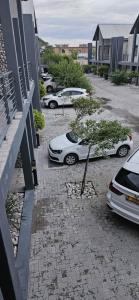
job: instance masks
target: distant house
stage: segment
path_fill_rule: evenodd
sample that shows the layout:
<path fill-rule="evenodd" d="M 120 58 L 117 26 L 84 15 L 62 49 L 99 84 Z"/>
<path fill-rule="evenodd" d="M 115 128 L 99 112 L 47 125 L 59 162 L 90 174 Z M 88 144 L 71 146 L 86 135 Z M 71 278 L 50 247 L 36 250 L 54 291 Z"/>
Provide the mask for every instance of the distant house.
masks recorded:
<path fill-rule="evenodd" d="M 118 62 L 121 61 L 127 57 L 128 53 L 128 37 L 131 30 L 132 26 L 131 24 L 98 24 L 96 28 L 93 38 L 93 41 L 97 42 L 96 43 L 96 54 L 95 58 L 93 62 L 99 64 L 106 64 L 110 65 L 112 71 L 113 70 L 117 68 L 118 68 Z"/>
<path fill-rule="evenodd" d="M 134 24 L 131 28 L 131 29 L 129 33 L 127 49 L 127 55 L 124 55 L 123 53 L 122 61 L 119 62 L 119 66 L 120 66 L 124 67 L 128 69 L 129 68 L 133 70 L 135 70 L 139 69 L 139 14 Z"/>

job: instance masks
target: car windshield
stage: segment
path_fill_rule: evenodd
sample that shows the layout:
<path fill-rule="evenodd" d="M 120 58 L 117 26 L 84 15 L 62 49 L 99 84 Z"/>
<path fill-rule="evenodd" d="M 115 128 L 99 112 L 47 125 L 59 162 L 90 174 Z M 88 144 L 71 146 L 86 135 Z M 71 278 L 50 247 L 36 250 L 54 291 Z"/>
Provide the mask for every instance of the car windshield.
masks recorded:
<path fill-rule="evenodd" d="M 79 136 L 75 135 L 72 131 L 68 133 L 67 132 L 66 136 L 69 141 L 73 143 L 78 143 L 79 138 L 77 137 Z"/>
<path fill-rule="evenodd" d="M 61 91 L 60 91 L 56 93 L 56 97 L 57 96 L 61 95 Z"/>
<path fill-rule="evenodd" d="M 123 168 L 118 172 L 118 173 L 115 179 L 116 182 L 125 187 L 136 192 L 139 192 L 139 174 L 134 173 Z"/>

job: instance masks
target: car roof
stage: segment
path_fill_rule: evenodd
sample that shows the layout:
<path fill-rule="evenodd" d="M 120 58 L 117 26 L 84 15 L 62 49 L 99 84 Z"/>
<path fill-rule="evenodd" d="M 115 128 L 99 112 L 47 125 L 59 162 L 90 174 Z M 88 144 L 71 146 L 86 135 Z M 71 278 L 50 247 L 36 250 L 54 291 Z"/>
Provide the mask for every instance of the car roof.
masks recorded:
<path fill-rule="evenodd" d="M 123 168 L 132 172 L 139 174 L 139 148 L 137 149 L 136 149 L 134 153 L 129 157 L 123 166 Z"/>
<path fill-rule="evenodd" d="M 73 87 L 69 87 L 71 88 L 66 88 L 61 91 L 74 91 L 72 90 L 81 91 L 86 91 L 86 89 Z"/>

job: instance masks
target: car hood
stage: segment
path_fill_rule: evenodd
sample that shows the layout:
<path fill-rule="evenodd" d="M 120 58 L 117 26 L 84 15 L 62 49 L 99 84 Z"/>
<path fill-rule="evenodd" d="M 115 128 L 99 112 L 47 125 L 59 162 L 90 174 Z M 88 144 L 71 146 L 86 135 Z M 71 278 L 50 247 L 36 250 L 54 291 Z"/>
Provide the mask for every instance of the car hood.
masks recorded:
<path fill-rule="evenodd" d="M 66 134 L 64 134 L 62 135 L 57 137 L 52 140 L 51 140 L 49 144 L 52 149 L 55 150 L 62 150 L 68 147 L 70 147 L 75 145 L 77 145 L 71 142 L 67 139 Z"/>

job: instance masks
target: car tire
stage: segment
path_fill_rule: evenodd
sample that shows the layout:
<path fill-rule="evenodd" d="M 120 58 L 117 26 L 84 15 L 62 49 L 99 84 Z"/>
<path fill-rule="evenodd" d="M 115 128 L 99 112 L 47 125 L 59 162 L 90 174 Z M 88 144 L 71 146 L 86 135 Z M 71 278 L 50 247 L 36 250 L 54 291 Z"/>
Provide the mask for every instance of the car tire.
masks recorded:
<path fill-rule="evenodd" d="M 120 147 L 119 147 L 117 151 L 117 156 L 120 157 L 124 157 L 128 155 L 130 149 L 128 145 L 124 145 Z"/>
<path fill-rule="evenodd" d="M 58 107 L 58 103 L 55 101 L 50 101 L 48 105 L 50 109 L 54 109 Z"/>
<path fill-rule="evenodd" d="M 51 93 L 53 91 L 53 87 L 51 86 L 47 86 L 47 90 L 46 88 L 47 92 L 47 93 Z"/>
<path fill-rule="evenodd" d="M 78 157 L 75 153 L 71 153 L 67 154 L 64 160 L 64 163 L 68 165 L 72 165 L 76 164 L 79 158 Z"/>

